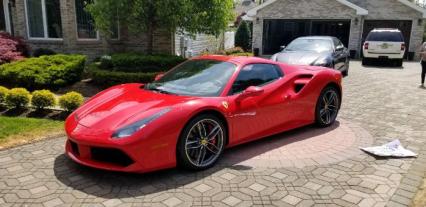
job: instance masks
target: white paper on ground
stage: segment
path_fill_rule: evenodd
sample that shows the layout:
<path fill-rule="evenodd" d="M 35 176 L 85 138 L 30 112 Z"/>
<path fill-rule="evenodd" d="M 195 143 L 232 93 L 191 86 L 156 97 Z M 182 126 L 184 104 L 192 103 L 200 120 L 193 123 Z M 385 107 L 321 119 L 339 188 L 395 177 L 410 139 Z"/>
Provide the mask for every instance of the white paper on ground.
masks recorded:
<path fill-rule="evenodd" d="M 413 152 L 404 148 L 401 144 L 399 140 L 395 140 L 393 141 L 388 143 L 380 146 L 369 147 L 361 148 L 362 150 L 373 154 L 378 156 L 389 157 L 387 156 L 394 157 L 415 157 L 418 155 Z"/>

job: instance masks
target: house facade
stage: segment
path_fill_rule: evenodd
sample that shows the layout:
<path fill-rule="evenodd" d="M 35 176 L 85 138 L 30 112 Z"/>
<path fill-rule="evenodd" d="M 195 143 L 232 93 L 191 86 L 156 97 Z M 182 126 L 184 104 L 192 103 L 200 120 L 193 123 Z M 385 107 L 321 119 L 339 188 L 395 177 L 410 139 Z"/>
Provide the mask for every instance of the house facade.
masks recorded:
<path fill-rule="evenodd" d="M 93 18 L 83 8 L 93 0 L 0 0 L 0 31 L 6 31 L 16 36 L 23 37 L 27 42 L 33 51 L 38 48 L 47 48 L 59 53 L 75 53 L 84 54 L 92 58 L 115 52 L 122 52 L 133 51 L 142 52 L 146 51 L 147 39 L 145 34 L 132 35 L 125 26 L 118 23 L 115 27 L 111 28 L 111 34 L 104 35 L 95 29 Z M 219 46 L 218 38 L 212 36 L 199 34 L 194 37 L 187 35 L 164 31 L 155 31 L 154 40 L 154 53 L 173 54 L 192 56 L 197 55 L 203 51 L 207 50 L 212 51 L 217 50 Z"/>
<path fill-rule="evenodd" d="M 375 28 L 397 28 L 401 30 L 404 36 L 408 50 L 406 54 L 408 58 L 416 58 L 415 53 L 417 49 L 421 44 L 423 40 L 424 24 L 424 20 L 426 13 L 424 9 L 407 0 L 294 0 L 269 0 L 264 3 L 250 10 L 247 15 L 253 22 L 253 50 L 261 55 L 270 55 L 279 51 L 281 45 L 286 45 L 296 38 L 301 36 L 314 35 L 328 35 L 337 37 L 350 49 L 352 57 L 359 57 L 360 55 L 363 42 L 370 31 Z"/>

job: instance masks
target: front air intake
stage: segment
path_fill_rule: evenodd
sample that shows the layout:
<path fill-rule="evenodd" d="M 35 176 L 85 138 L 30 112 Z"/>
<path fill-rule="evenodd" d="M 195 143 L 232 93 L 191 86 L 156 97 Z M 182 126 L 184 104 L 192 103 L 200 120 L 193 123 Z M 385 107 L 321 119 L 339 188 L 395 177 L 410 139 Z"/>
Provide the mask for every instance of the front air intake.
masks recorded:
<path fill-rule="evenodd" d="M 134 163 L 134 161 L 126 154 L 120 150 L 118 149 L 108 148 L 92 147 L 91 150 L 91 158 L 96 161 L 113 164 L 116 165 L 124 167 L 128 166 Z"/>

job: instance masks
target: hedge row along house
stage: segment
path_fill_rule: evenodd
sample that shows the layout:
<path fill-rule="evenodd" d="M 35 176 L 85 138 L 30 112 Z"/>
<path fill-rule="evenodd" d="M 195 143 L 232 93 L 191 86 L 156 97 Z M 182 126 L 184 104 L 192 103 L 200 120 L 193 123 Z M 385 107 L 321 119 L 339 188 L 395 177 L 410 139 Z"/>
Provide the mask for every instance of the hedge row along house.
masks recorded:
<path fill-rule="evenodd" d="M 275 53 L 280 50 L 280 46 L 286 45 L 296 38 L 301 36 L 312 35 L 329 35 L 338 37 L 351 51 L 351 55 L 358 57 L 360 56 L 362 44 L 370 31 L 375 28 L 397 28 L 401 30 L 404 36 L 408 50 L 405 57 L 411 59 L 420 57 L 415 55 L 416 49 L 420 46 L 423 40 L 424 26 L 424 21 L 426 14 L 425 10 L 413 1 L 405 0 L 292 0 L 265 0 L 263 3 L 249 10 L 245 18 L 253 21 L 253 50 L 261 55 L 270 55 Z"/>
<path fill-rule="evenodd" d="M 147 41 L 144 34 L 136 35 L 131 35 L 127 30 L 126 25 L 121 25 L 118 21 L 116 27 L 112 28 L 113 34 L 108 37 L 95 29 L 93 18 L 84 8 L 92 0 L 1 0 L 0 9 L 0 31 L 6 31 L 15 36 L 20 36 L 24 38 L 33 50 L 40 48 L 47 48 L 59 53 L 73 53 L 86 54 L 90 59 L 106 54 L 114 52 L 134 51 L 143 52 L 146 50 Z M 210 35 L 199 34 L 192 38 L 188 35 L 184 35 L 162 31 L 155 31 L 153 43 L 154 53 L 173 54 L 187 56 L 195 56 L 206 50 L 215 51 L 219 49 L 220 45 L 220 39 Z"/>

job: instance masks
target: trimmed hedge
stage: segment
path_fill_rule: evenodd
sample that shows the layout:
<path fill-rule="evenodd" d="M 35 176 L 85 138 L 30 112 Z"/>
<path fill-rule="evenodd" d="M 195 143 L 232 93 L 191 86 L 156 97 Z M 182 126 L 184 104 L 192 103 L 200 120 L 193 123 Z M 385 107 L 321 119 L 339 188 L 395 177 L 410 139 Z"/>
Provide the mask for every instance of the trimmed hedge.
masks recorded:
<path fill-rule="evenodd" d="M 54 94 L 51 91 L 47 90 L 37 90 L 32 93 L 31 104 L 35 107 L 39 109 L 42 109 L 48 107 L 52 107 L 56 105 L 56 98 Z"/>
<path fill-rule="evenodd" d="M 8 94 L 9 91 L 10 90 L 2 86 L 0 86 L 0 104 L 5 102 L 7 94 Z"/>
<path fill-rule="evenodd" d="M 43 88 L 47 88 L 56 89 L 63 86 L 69 85 L 80 80 L 85 66 L 86 57 L 81 55 L 69 55 L 57 54 L 59 55 L 43 56 L 36 58 L 30 58 L 11 63 L 5 64 L 0 66 L 0 82 L 13 86 L 25 87 L 30 89 Z"/>
<path fill-rule="evenodd" d="M 143 72 L 147 73 L 154 72 L 160 72 L 169 70 L 175 66 L 185 61 L 186 59 L 182 57 L 178 56 L 166 55 L 146 55 L 138 53 L 120 53 L 116 54 L 112 54 L 110 60 L 107 58 L 102 58 L 102 65 L 112 65 L 112 68 L 108 68 L 109 70 L 127 72 Z"/>
<path fill-rule="evenodd" d="M 83 96 L 79 93 L 72 91 L 74 92 L 69 92 L 63 95 L 59 98 L 59 105 L 64 109 L 70 112 L 76 109 L 83 104 L 84 100 Z"/>
<path fill-rule="evenodd" d="M 250 57 L 254 56 L 253 53 L 248 52 L 244 52 L 242 53 L 234 53 L 229 55 L 232 56 L 245 56 Z"/>
<path fill-rule="evenodd" d="M 94 64 L 89 67 L 89 73 L 92 78 L 92 81 L 97 85 L 107 87 L 119 84 L 128 83 L 145 83 L 153 81 L 158 73 L 158 72 L 145 73 L 137 72 L 131 72 L 111 71 L 99 69 L 98 70 L 97 65 Z"/>
<path fill-rule="evenodd" d="M 30 102 L 31 96 L 30 92 L 24 88 L 13 88 L 7 93 L 6 100 L 7 105 L 14 108 L 20 108 L 28 106 L 29 102 Z"/>

